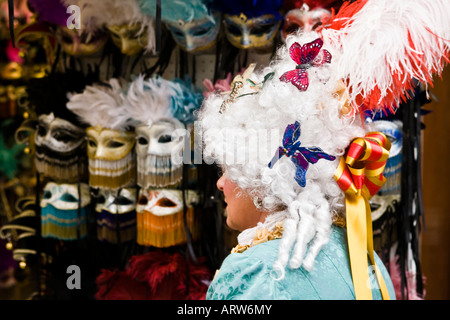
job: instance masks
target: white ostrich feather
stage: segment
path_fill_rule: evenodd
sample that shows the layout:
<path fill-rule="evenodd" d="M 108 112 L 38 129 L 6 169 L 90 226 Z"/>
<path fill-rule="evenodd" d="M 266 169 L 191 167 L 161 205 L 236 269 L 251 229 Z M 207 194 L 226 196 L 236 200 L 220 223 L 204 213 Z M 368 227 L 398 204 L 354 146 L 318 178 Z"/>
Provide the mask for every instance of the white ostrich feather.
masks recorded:
<path fill-rule="evenodd" d="M 142 75 L 139 75 L 136 79 L 129 84 L 125 99 L 125 108 L 128 116 L 138 123 L 145 123 L 150 124 L 162 118 L 168 117 L 172 117 L 170 108 L 171 98 L 176 93 L 169 81 L 159 77 L 155 77 L 147 79 Z"/>
<path fill-rule="evenodd" d="M 372 105 L 365 106 L 370 109 L 399 104 L 401 95 L 405 94 L 412 79 L 416 79 L 424 83 L 431 83 L 434 75 L 442 73 L 443 65 L 449 52 L 450 38 L 450 0 L 364 0 L 353 3 L 354 6 L 363 6 L 360 10 L 351 16 L 346 16 L 346 12 L 339 11 L 335 21 L 339 25 L 344 26 L 339 29 L 333 28 L 322 29 L 322 36 L 325 44 L 335 49 L 333 58 L 342 77 L 346 79 L 352 94 L 352 105 L 357 105 L 358 95 L 372 100 Z"/>
<path fill-rule="evenodd" d="M 81 121 L 91 126 L 98 126 L 105 128 L 116 130 L 126 130 L 130 123 L 129 117 L 125 111 L 122 94 L 123 88 L 123 84 L 119 79 L 113 78 L 108 81 L 107 85 L 98 83 L 90 86 L 87 86 L 83 92 L 78 94 L 70 95 L 67 105 L 68 109 L 77 114 Z"/>

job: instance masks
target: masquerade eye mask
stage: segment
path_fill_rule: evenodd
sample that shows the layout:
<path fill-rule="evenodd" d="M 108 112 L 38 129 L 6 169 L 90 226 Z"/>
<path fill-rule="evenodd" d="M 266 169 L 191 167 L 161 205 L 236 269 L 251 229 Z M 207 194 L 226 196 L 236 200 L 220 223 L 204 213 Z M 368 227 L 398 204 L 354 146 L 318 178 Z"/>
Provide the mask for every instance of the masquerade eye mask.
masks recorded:
<path fill-rule="evenodd" d="M 174 118 L 166 118 L 158 121 L 150 126 L 146 125 L 139 125 L 136 129 L 136 145 L 138 181 L 138 185 L 144 188 L 155 187 L 164 187 L 178 183 L 182 178 L 182 161 L 175 162 L 174 157 L 181 159 L 184 142 L 184 136 L 173 135 L 175 130 L 184 128 L 181 122 Z"/>
<path fill-rule="evenodd" d="M 103 32 L 97 32 L 94 36 L 89 36 L 85 33 L 80 33 L 75 29 L 70 29 L 64 26 L 60 26 L 57 28 L 56 35 L 58 41 L 61 45 L 63 51 L 72 56 L 87 56 L 92 55 L 100 51 L 104 46 L 108 38 L 108 34 Z"/>
<path fill-rule="evenodd" d="M 35 160 L 37 171 L 45 176 L 58 181 L 74 182 L 87 177 L 86 149 L 84 129 L 76 126 L 66 120 L 54 117 L 53 112 L 52 114 L 39 116 L 39 121 L 35 135 L 35 145 L 36 149 Z"/>
<path fill-rule="evenodd" d="M 143 50 L 147 46 L 148 42 L 147 29 L 145 26 L 144 30 L 141 30 L 142 26 L 139 24 L 131 25 L 111 26 L 107 27 L 110 32 L 112 41 L 121 51 L 121 53 L 129 56 L 137 54 Z"/>
<path fill-rule="evenodd" d="M 328 10 L 319 8 L 311 10 L 300 8 L 302 9 L 295 9 L 288 11 L 284 19 L 284 23 L 281 32 L 281 36 L 284 41 L 288 35 L 297 32 L 299 28 L 305 32 L 309 32 L 315 30 L 320 27 L 326 24 L 331 18 L 331 14 Z"/>
<path fill-rule="evenodd" d="M 137 242 L 142 245 L 147 246 L 154 246 L 160 248 L 174 246 L 187 242 L 183 214 L 183 199 L 181 190 L 167 189 L 162 189 L 148 190 L 140 189 L 137 207 Z M 193 206 L 198 202 L 198 196 L 193 190 L 186 190 L 186 200 L 187 210 L 186 217 L 188 226 L 193 238 L 197 238 L 198 232 L 196 225 Z"/>
<path fill-rule="evenodd" d="M 115 189 L 134 184 L 136 177 L 136 166 L 135 168 L 136 156 L 134 151 L 135 139 L 135 133 L 109 129 L 104 129 L 97 127 L 88 127 L 86 131 L 88 141 L 87 148 L 87 152 L 89 160 L 89 184 L 95 188 L 100 188 Z"/>
<path fill-rule="evenodd" d="M 49 181 L 44 188 L 40 203 L 41 209 L 41 229 L 42 237 L 47 238 L 53 238 L 61 240 L 75 240 L 80 238 L 84 238 L 87 234 L 87 217 L 90 212 L 90 199 L 89 186 L 84 183 L 80 183 L 81 198 L 80 198 L 77 184 L 57 184 Z"/>
<path fill-rule="evenodd" d="M 244 14 L 238 15 L 229 15 L 224 15 L 225 34 L 229 42 L 234 46 L 241 49 L 258 48 L 264 49 L 272 46 L 275 37 L 280 26 L 281 20 L 274 15 L 268 14 L 249 19 Z"/>
<path fill-rule="evenodd" d="M 203 51 L 213 46 L 215 43 L 220 30 L 220 13 L 216 12 L 212 17 L 206 17 L 201 19 L 197 19 L 189 22 L 182 21 L 174 22 L 170 21 L 166 22 L 173 37 L 177 44 L 184 50 L 190 52 L 196 52 Z"/>
<path fill-rule="evenodd" d="M 120 192 L 110 190 L 100 189 L 96 203 L 97 223 L 97 237 L 99 241 L 113 243 L 121 243 L 136 240 L 136 190 L 132 188 L 120 189 Z"/>

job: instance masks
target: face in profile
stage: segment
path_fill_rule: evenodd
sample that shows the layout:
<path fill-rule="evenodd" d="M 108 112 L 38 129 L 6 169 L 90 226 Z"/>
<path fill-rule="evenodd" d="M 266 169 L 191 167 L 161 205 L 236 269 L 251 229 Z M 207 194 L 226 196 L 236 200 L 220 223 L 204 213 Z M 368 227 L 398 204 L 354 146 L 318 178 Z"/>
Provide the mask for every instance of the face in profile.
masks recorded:
<path fill-rule="evenodd" d="M 252 198 L 235 183 L 228 179 L 224 173 L 217 182 L 218 189 L 224 193 L 224 200 L 226 204 L 227 224 L 232 230 L 242 231 L 256 226 L 258 222 L 264 222 L 267 212 L 257 208 L 256 207 Z"/>

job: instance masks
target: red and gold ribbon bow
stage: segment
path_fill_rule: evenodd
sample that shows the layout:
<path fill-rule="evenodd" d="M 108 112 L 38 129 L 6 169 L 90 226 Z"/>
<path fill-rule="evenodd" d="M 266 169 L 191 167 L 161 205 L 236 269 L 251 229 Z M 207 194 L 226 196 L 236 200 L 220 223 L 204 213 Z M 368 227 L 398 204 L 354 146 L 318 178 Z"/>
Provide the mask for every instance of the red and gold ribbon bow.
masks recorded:
<path fill-rule="evenodd" d="M 383 278 L 375 262 L 374 255 L 371 211 L 369 202 L 370 198 L 376 194 L 386 181 L 383 172 L 388 158 L 391 145 L 386 136 L 379 132 L 371 132 L 366 134 L 364 138 L 356 138 L 352 140 L 346 154 L 341 158 L 339 166 L 336 171 L 334 177 L 340 187 L 345 193 L 347 235 L 348 239 L 351 270 L 355 291 L 356 299 L 371 300 L 372 294 L 368 270 L 369 271 L 367 255 L 374 270 L 383 299 L 389 299 L 389 295 Z"/>

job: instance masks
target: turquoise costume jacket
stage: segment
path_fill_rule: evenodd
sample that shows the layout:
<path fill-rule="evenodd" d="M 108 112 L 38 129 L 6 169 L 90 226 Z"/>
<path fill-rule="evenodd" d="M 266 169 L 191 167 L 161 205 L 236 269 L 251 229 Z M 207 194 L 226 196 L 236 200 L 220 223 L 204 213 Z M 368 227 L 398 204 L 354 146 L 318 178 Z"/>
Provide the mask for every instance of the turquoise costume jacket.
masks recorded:
<path fill-rule="evenodd" d="M 268 241 L 254 246 L 241 253 L 232 253 L 224 260 L 220 269 L 216 274 L 208 289 L 206 297 L 207 300 L 314 300 L 318 299 L 329 300 L 348 300 L 355 299 L 355 295 L 350 268 L 346 233 L 345 229 L 333 226 L 329 242 L 322 249 L 316 258 L 313 269 L 309 272 L 302 267 L 297 269 L 291 269 L 287 265 L 284 279 L 278 280 L 273 277 L 272 266 L 277 259 L 278 247 L 280 243 L 280 239 Z M 375 254 L 376 264 L 380 269 L 386 283 L 391 301 L 395 299 L 395 293 L 390 276 L 380 258 Z M 377 287 L 377 281 L 369 264 L 370 283 L 374 300 L 382 299 L 380 291 Z"/>

